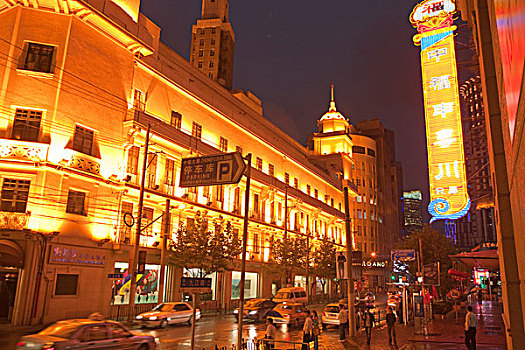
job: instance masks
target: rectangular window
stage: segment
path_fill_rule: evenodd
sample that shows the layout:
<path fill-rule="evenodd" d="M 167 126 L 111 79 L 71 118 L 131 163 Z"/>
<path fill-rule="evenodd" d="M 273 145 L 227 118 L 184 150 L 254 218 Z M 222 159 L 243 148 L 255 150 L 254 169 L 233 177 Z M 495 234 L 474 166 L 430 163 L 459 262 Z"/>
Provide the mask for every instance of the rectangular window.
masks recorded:
<path fill-rule="evenodd" d="M 177 111 L 173 111 L 172 110 L 171 115 L 170 125 L 174 127 L 179 130 L 181 129 L 182 116 L 181 113 L 175 112 Z"/>
<path fill-rule="evenodd" d="M 299 184 L 298 183 L 298 179 L 296 178 L 294 178 L 294 186 L 297 190 Z"/>
<path fill-rule="evenodd" d="M 307 194 L 310 195 L 311 193 L 311 187 L 308 183 L 307 185 Z"/>
<path fill-rule="evenodd" d="M 256 254 L 259 254 L 259 236 L 258 234 L 254 234 L 254 251 L 252 251 Z"/>
<path fill-rule="evenodd" d="M 361 209 L 357 209 L 357 217 L 358 219 L 362 219 L 362 213 Z"/>
<path fill-rule="evenodd" d="M 290 177 L 288 173 L 285 173 L 285 182 L 288 186 L 290 179 Z"/>
<path fill-rule="evenodd" d="M 273 177 L 275 175 L 275 171 L 274 166 L 273 164 L 269 164 L 268 167 L 268 171 L 269 175 Z"/>
<path fill-rule="evenodd" d="M 228 140 L 225 138 L 221 136 L 220 139 L 220 141 L 219 150 L 223 152 L 227 152 L 228 150 Z"/>
<path fill-rule="evenodd" d="M 128 153 L 127 172 L 127 173 L 136 175 L 138 174 L 138 170 L 139 156 L 140 148 L 137 146 L 133 146 L 129 149 Z"/>
<path fill-rule="evenodd" d="M 324 197 L 324 201 L 327 205 L 329 201 L 329 195 L 325 195 Z"/>
<path fill-rule="evenodd" d="M 175 179 L 175 161 L 171 159 L 166 159 L 165 175 L 164 180 L 165 184 L 172 186 L 174 185 Z"/>
<path fill-rule="evenodd" d="M 210 56 L 214 56 L 215 54 L 215 50 L 210 50 Z"/>
<path fill-rule="evenodd" d="M 205 34 L 205 29 L 201 28 L 203 29 L 200 29 L 200 34 L 203 35 Z"/>
<path fill-rule="evenodd" d="M 212 44 L 210 45 L 215 45 L 216 44 L 216 40 L 213 38 L 212 38 L 210 43 Z"/>
<path fill-rule="evenodd" d="M 212 28 L 211 31 L 212 34 L 215 34 L 216 32 L 216 28 Z M 212 40 L 214 40 L 213 38 Z"/>
<path fill-rule="evenodd" d="M 42 111 L 28 110 L 16 109 L 12 132 L 12 139 L 17 140 L 36 142 L 38 141 L 42 115 Z"/>
<path fill-rule="evenodd" d="M 208 73 L 209 78 L 213 79 L 214 75 L 213 77 L 213 73 L 209 72 L 211 73 Z"/>
<path fill-rule="evenodd" d="M 139 110 L 141 111 L 145 111 L 146 98 L 145 94 L 141 91 L 135 88 L 134 93 L 133 106 Z"/>
<path fill-rule="evenodd" d="M 152 189 L 156 189 L 156 183 L 157 161 L 157 154 L 155 153 L 149 153 L 147 158 L 147 162 L 146 167 L 147 165 L 146 174 L 146 187 Z"/>
<path fill-rule="evenodd" d="M 334 200 L 332 197 L 330 200 L 330 204 L 333 208 L 334 206 Z"/>
<path fill-rule="evenodd" d="M 236 152 L 237 152 L 242 155 L 241 156 L 243 155 L 243 148 L 240 146 L 236 146 Z"/>
<path fill-rule="evenodd" d="M 356 179 L 356 184 L 357 186 L 361 186 L 361 179 Z"/>
<path fill-rule="evenodd" d="M 69 190 L 67 203 L 66 210 L 67 213 L 86 216 L 85 203 L 86 192 L 82 192 L 73 190 Z"/>
<path fill-rule="evenodd" d="M 258 194 L 254 194 L 253 201 L 253 210 L 254 214 L 258 215 L 260 210 L 259 205 L 259 196 Z"/>
<path fill-rule="evenodd" d="M 282 215 L 283 207 L 282 202 L 278 202 L 278 220 L 282 220 Z"/>
<path fill-rule="evenodd" d="M 356 226 L 357 234 L 359 236 L 361 236 L 362 235 L 361 226 L 357 225 L 359 226 Z"/>
<path fill-rule="evenodd" d="M 57 274 L 55 288 L 55 295 L 77 295 L 78 277 L 80 276 L 77 274 Z"/>
<path fill-rule="evenodd" d="M 363 219 L 366 219 L 367 218 L 366 211 L 367 210 L 363 210 Z"/>
<path fill-rule="evenodd" d="M 73 140 L 73 148 L 74 150 L 88 155 L 92 155 L 94 138 L 94 132 L 88 129 L 77 125 L 75 129 L 75 132 Z"/>
<path fill-rule="evenodd" d="M 316 199 L 318 199 L 318 189 L 314 189 L 314 194 Z"/>
<path fill-rule="evenodd" d="M 203 63 L 204 62 L 200 61 L 198 63 L 198 68 L 202 68 L 203 67 Z"/>
<path fill-rule="evenodd" d="M 1 196 L 1 211 L 14 212 L 18 212 L 25 213 L 27 205 L 30 184 L 30 180 L 25 180 L 11 179 L 5 178 L 3 182 Z"/>
<path fill-rule="evenodd" d="M 199 124 L 195 122 L 193 122 L 192 127 L 192 136 L 200 140 L 201 138 L 202 130 L 202 126 Z"/>
<path fill-rule="evenodd" d="M 262 171 L 263 163 L 262 159 L 259 157 L 257 157 L 256 160 L 256 166 L 257 170 L 258 170 Z"/>
<path fill-rule="evenodd" d="M 205 45 L 204 44 L 204 39 L 200 39 L 199 44 L 201 46 Z"/>
<path fill-rule="evenodd" d="M 151 236 L 153 235 L 152 226 L 154 225 L 147 225 L 153 221 L 154 213 L 154 209 L 149 207 L 144 207 L 143 210 L 141 224 L 143 231 L 142 230 L 142 235 L 147 236 Z M 141 242 L 141 244 L 142 244 L 146 242 Z M 144 227 L 149 226 L 146 228 Z"/>
<path fill-rule="evenodd" d="M 28 43 L 27 53 L 25 59 L 22 69 L 27 70 L 46 73 L 51 73 L 52 69 L 52 63 L 55 46 L 33 43 Z"/>
<path fill-rule="evenodd" d="M 224 187 L 220 185 L 216 186 L 213 186 L 215 191 L 215 200 L 218 202 L 224 202 Z"/>
<path fill-rule="evenodd" d="M 214 62 L 213 61 L 209 61 L 209 67 L 212 68 L 214 67 Z"/>

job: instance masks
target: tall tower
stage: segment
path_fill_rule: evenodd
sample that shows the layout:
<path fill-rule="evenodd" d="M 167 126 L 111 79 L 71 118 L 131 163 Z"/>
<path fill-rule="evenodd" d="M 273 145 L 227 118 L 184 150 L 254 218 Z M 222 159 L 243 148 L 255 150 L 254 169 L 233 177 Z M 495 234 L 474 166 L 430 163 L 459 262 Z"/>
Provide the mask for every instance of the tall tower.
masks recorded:
<path fill-rule="evenodd" d="M 202 0 L 202 6 L 201 17 L 192 28 L 192 33 L 190 63 L 211 78 L 230 90 L 232 89 L 234 48 L 235 36 L 229 20 L 229 5 L 228 0 Z"/>

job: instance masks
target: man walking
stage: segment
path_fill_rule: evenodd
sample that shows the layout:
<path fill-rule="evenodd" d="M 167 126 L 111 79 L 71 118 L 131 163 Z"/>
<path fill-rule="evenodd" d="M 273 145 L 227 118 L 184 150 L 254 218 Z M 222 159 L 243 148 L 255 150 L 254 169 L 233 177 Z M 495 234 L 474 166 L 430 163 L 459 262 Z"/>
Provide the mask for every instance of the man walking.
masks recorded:
<path fill-rule="evenodd" d="M 311 341 L 313 332 L 313 323 L 311 317 L 310 311 L 308 309 L 306 312 L 306 318 L 303 327 L 303 338 L 302 343 L 303 341 L 302 349 L 305 350 L 309 349 L 309 342 Z"/>
<path fill-rule="evenodd" d="M 393 311 L 391 307 L 388 307 L 387 313 L 386 316 L 386 321 L 388 329 L 389 340 L 389 344 L 392 344 L 392 338 L 394 342 L 394 345 L 397 345 L 395 329 L 396 316 Z"/>
<path fill-rule="evenodd" d="M 364 320 L 364 325 L 367 338 L 367 344 L 370 344 L 371 340 L 371 334 L 375 321 L 374 315 L 370 312 L 370 308 L 365 311 Z"/>
<path fill-rule="evenodd" d="M 477 317 L 472 311 L 472 306 L 469 305 L 467 308 L 467 312 L 465 320 L 465 343 L 468 350 L 476 350 L 476 335 L 477 321 Z"/>
<path fill-rule="evenodd" d="M 340 342 L 344 342 L 346 338 L 346 329 L 348 322 L 348 314 L 343 304 L 340 304 L 339 307 L 340 307 L 340 311 L 338 315 L 339 324 L 340 336 Z"/>

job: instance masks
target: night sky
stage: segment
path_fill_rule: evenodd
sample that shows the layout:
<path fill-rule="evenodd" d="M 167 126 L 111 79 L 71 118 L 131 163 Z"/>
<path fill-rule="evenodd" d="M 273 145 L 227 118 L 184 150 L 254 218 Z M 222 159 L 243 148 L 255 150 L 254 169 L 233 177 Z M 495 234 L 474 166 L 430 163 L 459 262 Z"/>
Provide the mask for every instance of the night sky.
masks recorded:
<path fill-rule="evenodd" d="M 387 0 L 365 1 L 271 0 L 260 1 L 230 0 L 230 20 L 236 35 L 234 69 L 234 89 L 249 90 L 262 99 L 265 116 L 304 145 L 308 135 L 317 130 L 316 121 L 328 110 L 330 95 L 330 81 L 334 82 L 337 108 L 353 123 L 365 118 L 377 117 L 386 127 L 395 131 L 396 137 L 397 158 L 404 164 L 404 190 L 421 189 L 424 195 L 424 214 L 428 200 L 428 183 L 424 115 L 420 70 L 419 47 L 413 46 L 412 37 L 416 32 L 407 19 L 417 1 L 397 1 Z M 162 41 L 183 57 L 189 59 L 191 27 L 200 16 L 201 0 L 143 0 L 141 10 L 161 28 Z"/>

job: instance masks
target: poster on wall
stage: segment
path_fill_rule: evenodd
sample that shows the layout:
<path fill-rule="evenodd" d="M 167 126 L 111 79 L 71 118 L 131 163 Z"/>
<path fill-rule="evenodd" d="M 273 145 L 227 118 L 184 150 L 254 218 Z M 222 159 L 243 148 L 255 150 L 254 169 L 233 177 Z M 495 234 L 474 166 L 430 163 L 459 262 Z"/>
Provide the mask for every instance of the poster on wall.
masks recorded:
<path fill-rule="evenodd" d="M 158 299 L 158 279 L 160 266 L 146 264 L 144 274 L 137 274 L 137 277 L 135 303 L 139 304 L 152 303 L 157 303 Z M 129 302 L 131 279 L 128 268 L 128 263 L 120 262 L 116 262 L 114 266 L 114 272 L 122 275 L 122 279 L 117 279 L 113 281 L 112 290 L 112 305 L 121 305 L 128 304 Z"/>

